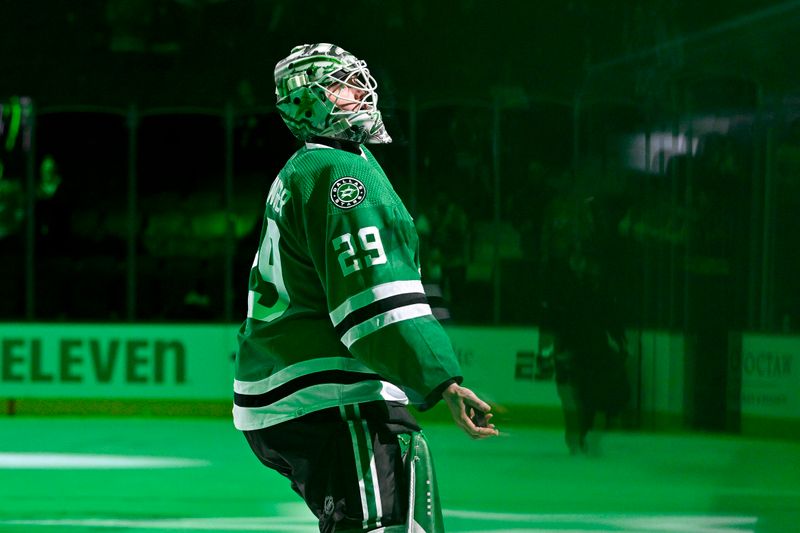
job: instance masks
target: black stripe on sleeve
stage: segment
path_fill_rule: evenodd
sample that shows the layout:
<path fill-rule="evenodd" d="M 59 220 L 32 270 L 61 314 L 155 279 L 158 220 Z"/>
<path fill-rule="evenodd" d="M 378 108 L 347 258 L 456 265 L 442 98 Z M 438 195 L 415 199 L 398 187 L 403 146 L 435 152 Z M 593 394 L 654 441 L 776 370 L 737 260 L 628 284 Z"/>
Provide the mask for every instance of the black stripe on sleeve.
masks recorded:
<path fill-rule="evenodd" d="M 234 402 L 237 406 L 250 408 L 267 406 L 300 390 L 317 384 L 352 384 L 367 381 L 383 379 L 377 374 L 354 372 L 342 370 L 327 370 L 309 374 L 295 378 L 271 390 L 261 394 L 253 395 L 234 393 Z"/>
<path fill-rule="evenodd" d="M 352 312 L 340 323 L 335 328 L 336 333 L 340 338 L 351 328 L 375 316 L 391 310 L 409 305 L 424 303 L 428 303 L 427 296 L 423 293 L 407 293 L 389 297 L 379 300 Z"/>

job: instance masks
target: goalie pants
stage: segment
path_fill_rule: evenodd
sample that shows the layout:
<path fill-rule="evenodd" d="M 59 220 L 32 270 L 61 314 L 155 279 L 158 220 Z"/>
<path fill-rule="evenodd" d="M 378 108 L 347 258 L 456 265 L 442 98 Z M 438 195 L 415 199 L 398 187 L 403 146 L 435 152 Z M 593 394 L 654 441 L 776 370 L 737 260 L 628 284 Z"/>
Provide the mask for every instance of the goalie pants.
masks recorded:
<path fill-rule="evenodd" d="M 376 530 L 386 526 L 404 524 L 408 510 L 408 480 L 403 465 L 399 435 L 420 431 L 417 422 L 403 404 L 378 401 L 326 409 L 263 429 L 244 432 L 250 447 L 261 462 L 290 480 L 293 490 L 300 495 L 319 520 L 320 533 Z"/>

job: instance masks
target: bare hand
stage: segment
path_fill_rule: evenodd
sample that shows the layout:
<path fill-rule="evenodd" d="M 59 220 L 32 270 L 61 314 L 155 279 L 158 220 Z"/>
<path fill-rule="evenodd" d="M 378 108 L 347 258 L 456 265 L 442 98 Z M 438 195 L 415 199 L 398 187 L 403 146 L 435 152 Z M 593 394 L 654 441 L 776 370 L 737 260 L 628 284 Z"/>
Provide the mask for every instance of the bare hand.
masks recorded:
<path fill-rule="evenodd" d="M 455 422 L 470 436 L 475 439 L 479 439 L 499 435 L 498 431 L 490 421 L 493 416 L 490 412 L 491 408 L 488 404 L 481 400 L 469 389 L 454 383 L 447 387 L 443 393 L 443 398 L 448 406 Z"/>

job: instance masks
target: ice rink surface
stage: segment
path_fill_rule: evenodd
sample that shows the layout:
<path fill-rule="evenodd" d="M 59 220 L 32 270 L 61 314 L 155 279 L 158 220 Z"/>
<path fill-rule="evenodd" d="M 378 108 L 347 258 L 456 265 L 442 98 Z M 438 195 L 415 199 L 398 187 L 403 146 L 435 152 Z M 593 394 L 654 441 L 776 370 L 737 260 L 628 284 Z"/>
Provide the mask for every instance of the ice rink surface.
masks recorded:
<path fill-rule="evenodd" d="M 800 532 L 800 442 L 757 440 L 709 434 L 653 434 L 618 432 L 603 435 L 598 457 L 569 457 L 560 430 L 511 427 L 503 437 L 473 442 L 452 425 L 427 425 L 426 430 L 435 456 L 448 533 L 487 532 L 590 532 L 785 533 Z M 227 419 L 6 417 L 0 419 L 0 532 L 19 533 L 258 531 L 314 533 L 315 520 L 282 477 L 260 465 Z"/>

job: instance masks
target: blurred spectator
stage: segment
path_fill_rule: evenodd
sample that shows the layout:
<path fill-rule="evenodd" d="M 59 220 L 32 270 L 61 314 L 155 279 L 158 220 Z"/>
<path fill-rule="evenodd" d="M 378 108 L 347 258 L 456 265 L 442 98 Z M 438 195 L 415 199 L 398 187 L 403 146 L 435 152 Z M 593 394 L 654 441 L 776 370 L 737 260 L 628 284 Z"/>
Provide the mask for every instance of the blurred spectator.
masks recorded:
<path fill-rule="evenodd" d="M 39 224 L 39 234 L 46 237 L 54 230 L 65 224 L 63 216 L 67 214 L 64 208 L 57 210 L 61 199 L 58 193 L 63 181 L 55 160 L 51 154 L 44 157 L 40 166 L 40 179 L 36 190 L 37 208 L 36 216 Z"/>
<path fill-rule="evenodd" d="M 463 208 L 444 193 L 439 193 L 428 209 L 424 209 L 415 222 L 421 243 L 422 281 L 431 287 L 426 287 L 427 294 L 434 299 L 434 305 L 439 292 L 450 312 L 443 310 L 438 318 L 449 318 L 451 314 L 456 317 L 460 316 L 465 300 L 466 271 L 468 259 L 468 218 Z"/>
<path fill-rule="evenodd" d="M 5 179 L 3 176 L 3 166 L 0 160 L 0 239 L 16 234 L 20 230 L 22 222 L 24 218 L 24 196 L 20 184 L 18 180 Z"/>
<path fill-rule="evenodd" d="M 2 257 L 0 264 L 0 277 L 3 281 L 0 285 L 0 317 L 16 318 L 21 316 L 24 307 L 25 263 L 24 223 L 26 214 L 26 202 L 24 182 L 24 154 L 19 148 L 20 131 L 23 127 L 23 111 L 20 98 L 12 97 L 8 100 L 0 100 L 0 250 Z"/>
<path fill-rule="evenodd" d="M 776 286 L 775 290 L 776 308 L 775 317 L 783 332 L 797 331 L 800 320 L 800 277 L 796 276 L 800 268 L 800 255 L 796 251 L 797 236 L 800 232 L 800 118 L 795 118 L 788 126 L 787 130 L 777 142 L 775 160 L 776 177 L 775 192 L 775 212 L 777 223 L 775 227 L 775 274 Z"/>
<path fill-rule="evenodd" d="M 20 230 L 25 214 L 25 202 L 20 169 L 13 170 L 15 162 L 19 155 L 15 149 L 19 138 L 22 116 L 21 98 L 13 97 L 8 102 L 0 101 L 0 139 L 4 148 L 0 162 L 0 239 L 16 234 Z M 6 163 L 11 170 L 6 170 Z M 5 176 L 9 173 L 13 178 Z"/>
<path fill-rule="evenodd" d="M 685 364 L 687 376 L 686 414 L 691 427 L 707 430 L 724 430 L 728 422 L 728 387 L 730 379 L 737 379 L 729 373 L 729 331 L 745 327 L 747 320 L 749 253 L 748 246 L 752 200 L 746 162 L 746 151 L 729 135 L 711 133 L 701 138 L 697 156 L 676 158 L 669 171 L 675 180 L 677 196 L 686 207 L 688 228 L 683 269 L 684 297 L 682 327 L 693 348 L 688 352 Z"/>
<path fill-rule="evenodd" d="M 565 440 L 571 454 L 597 453 L 597 439 L 590 437 L 589 432 L 593 430 L 597 413 L 606 413 L 606 423 L 623 409 L 629 399 L 630 388 L 625 370 L 626 349 L 622 317 L 617 305 L 615 285 L 607 272 L 607 262 L 604 258 L 603 226 L 598 217 L 594 197 L 568 197 L 557 197 L 546 211 L 542 238 L 543 248 L 542 255 L 543 293 L 539 349 L 541 367 L 546 367 L 547 357 L 554 364 L 557 388 L 562 404 L 565 427 Z"/>
<path fill-rule="evenodd" d="M 22 233 L 23 223 L 26 216 L 26 194 L 22 184 L 24 180 L 19 178 L 11 179 L 4 179 L 2 163 L 0 161 L 0 238 L 15 235 L 16 242 L 13 247 L 20 255 L 24 245 L 24 239 Z M 50 201 L 59 189 L 61 181 L 54 158 L 50 155 L 46 155 L 40 166 L 39 178 L 35 187 L 36 213 L 37 235 L 47 235 L 52 227 L 65 227 L 65 217 L 54 220 L 50 215 L 52 211 Z M 6 243 L 5 250 L 8 258 L 10 244 Z"/>
<path fill-rule="evenodd" d="M 450 320 L 449 304 L 445 301 L 441 285 L 442 279 L 441 251 L 433 245 L 433 231 L 431 214 L 424 211 L 414 219 L 416 229 L 419 237 L 421 272 L 421 278 L 426 295 L 433 314 L 440 321 Z"/>

